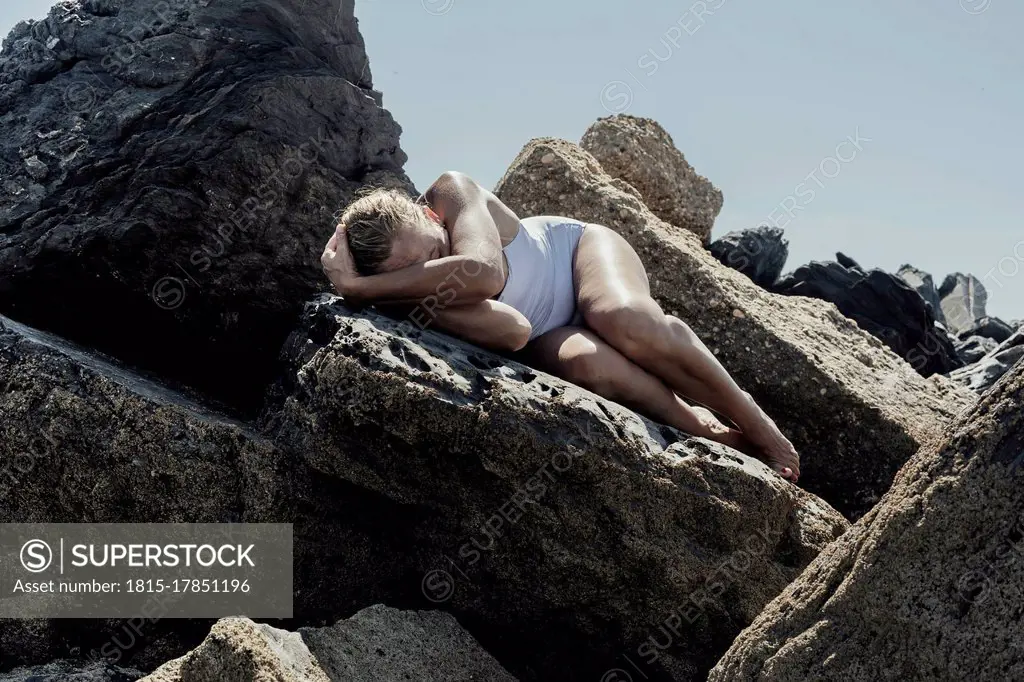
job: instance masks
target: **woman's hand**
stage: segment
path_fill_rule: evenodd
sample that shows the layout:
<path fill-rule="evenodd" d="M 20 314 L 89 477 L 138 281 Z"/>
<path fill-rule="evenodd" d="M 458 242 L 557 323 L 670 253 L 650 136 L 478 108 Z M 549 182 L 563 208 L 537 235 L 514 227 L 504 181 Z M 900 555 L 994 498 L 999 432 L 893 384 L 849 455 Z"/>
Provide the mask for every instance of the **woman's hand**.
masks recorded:
<path fill-rule="evenodd" d="M 345 224 L 339 223 L 334 234 L 328 242 L 322 255 L 321 262 L 325 273 L 339 294 L 348 299 L 356 299 L 356 283 L 360 276 L 356 269 L 354 260 L 350 250 L 347 238 Z"/>

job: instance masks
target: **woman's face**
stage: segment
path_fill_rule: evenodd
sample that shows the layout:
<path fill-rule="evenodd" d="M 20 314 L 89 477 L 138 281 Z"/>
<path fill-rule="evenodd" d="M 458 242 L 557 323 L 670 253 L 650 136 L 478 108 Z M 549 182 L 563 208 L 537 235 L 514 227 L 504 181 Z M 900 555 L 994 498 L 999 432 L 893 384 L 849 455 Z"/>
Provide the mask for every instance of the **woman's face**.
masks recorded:
<path fill-rule="evenodd" d="M 449 236 L 440 219 L 428 206 L 419 207 L 423 212 L 415 223 L 404 225 L 396 231 L 390 256 L 382 265 L 382 271 L 391 271 L 451 255 Z"/>

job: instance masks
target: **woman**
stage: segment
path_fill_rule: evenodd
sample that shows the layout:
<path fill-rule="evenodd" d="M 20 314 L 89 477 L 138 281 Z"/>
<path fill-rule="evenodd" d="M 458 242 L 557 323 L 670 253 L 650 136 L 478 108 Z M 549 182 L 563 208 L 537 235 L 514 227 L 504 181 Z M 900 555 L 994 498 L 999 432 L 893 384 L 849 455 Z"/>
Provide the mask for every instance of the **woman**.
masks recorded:
<path fill-rule="evenodd" d="M 525 350 L 531 364 L 688 433 L 712 439 L 761 458 L 783 477 L 795 482 L 799 479 L 799 458 L 793 446 L 775 424 L 735 382 L 685 323 L 663 311 L 650 295 L 648 279 L 639 257 L 625 240 L 610 228 L 559 217 L 519 218 L 493 194 L 462 173 L 444 173 L 417 202 L 397 191 L 377 190 L 347 206 L 322 258 L 324 270 L 345 299 L 383 304 L 418 304 L 430 323 L 481 346 L 501 351 Z M 709 410 L 686 403 L 684 397 L 729 418 L 737 428 L 726 427 Z"/>

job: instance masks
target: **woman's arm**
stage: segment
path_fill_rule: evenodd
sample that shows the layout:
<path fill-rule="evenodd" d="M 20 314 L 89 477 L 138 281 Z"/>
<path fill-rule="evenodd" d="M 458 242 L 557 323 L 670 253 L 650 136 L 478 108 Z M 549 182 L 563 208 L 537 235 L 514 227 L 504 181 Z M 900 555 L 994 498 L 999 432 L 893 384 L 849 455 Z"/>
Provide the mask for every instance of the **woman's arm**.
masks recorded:
<path fill-rule="evenodd" d="M 437 211 L 450 235 L 452 251 L 451 255 L 393 271 L 355 278 L 344 283 L 350 297 L 381 302 L 410 302 L 442 293 L 448 298 L 446 305 L 462 305 L 486 300 L 500 293 L 506 282 L 499 231 L 488 207 L 489 193 L 466 175 L 455 172 L 446 172 L 424 193 L 428 203 Z"/>
<path fill-rule="evenodd" d="M 530 322 L 519 312 L 506 304 L 493 300 L 485 300 L 478 303 L 433 309 L 425 313 L 421 306 L 415 306 L 407 316 L 419 327 L 424 329 L 435 327 L 484 348 L 499 351 L 517 351 L 523 348 L 529 340 L 532 329 Z"/>

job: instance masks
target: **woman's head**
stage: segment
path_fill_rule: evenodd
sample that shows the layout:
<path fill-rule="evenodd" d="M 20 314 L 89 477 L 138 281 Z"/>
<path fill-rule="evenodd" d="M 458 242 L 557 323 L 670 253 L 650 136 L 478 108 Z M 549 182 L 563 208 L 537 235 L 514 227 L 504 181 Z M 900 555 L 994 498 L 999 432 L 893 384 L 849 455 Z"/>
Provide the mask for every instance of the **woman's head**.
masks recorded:
<path fill-rule="evenodd" d="M 377 189 L 354 200 L 341 215 L 340 222 L 345 224 L 349 247 L 359 273 L 364 276 L 395 270 L 450 254 L 448 234 L 437 215 L 426 206 L 416 203 L 402 191 L 391 189 Z"/>

